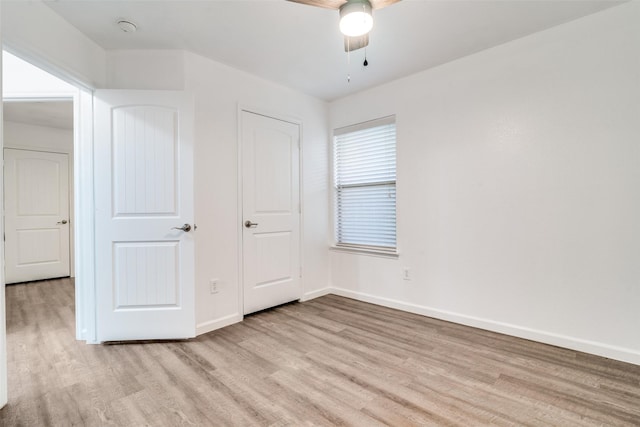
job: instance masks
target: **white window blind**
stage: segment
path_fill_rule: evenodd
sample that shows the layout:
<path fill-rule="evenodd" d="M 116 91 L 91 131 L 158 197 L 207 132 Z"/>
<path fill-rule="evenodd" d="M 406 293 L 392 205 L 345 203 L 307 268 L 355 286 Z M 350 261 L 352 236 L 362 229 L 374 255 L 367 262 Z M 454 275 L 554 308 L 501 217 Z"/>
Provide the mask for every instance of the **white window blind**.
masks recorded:
<path fill-rule="evenodd" d="M 396 246 L 396 133 L 395 118 L 391 117 L 340 129 L 334 132 L 335 229 L 337 246 L 369 247 L 385 250 L 395 250 Z"/>

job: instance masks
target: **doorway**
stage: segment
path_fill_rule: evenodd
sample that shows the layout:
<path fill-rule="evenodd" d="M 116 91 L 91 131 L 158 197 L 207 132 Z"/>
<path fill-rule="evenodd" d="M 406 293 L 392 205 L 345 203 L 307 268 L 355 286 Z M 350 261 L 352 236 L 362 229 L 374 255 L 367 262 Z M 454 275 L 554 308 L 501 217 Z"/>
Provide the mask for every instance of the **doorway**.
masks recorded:
<path fill-rule="evenodd" d="M 68 224 L 75 224 L 70 230 L 69 246 L 74 248 L 74 255 L 69 257 L 69 275 L 75 275 L 75 309 L 72 314 L 75 319 L 75 339 L 92 343 L 96 342 L 95 322 L 94 255 L 93 232 L 94 227 L 93 214 L 93 104 L 92 89 L 62 72 L 57 73 L 76 83 L 72 85 L 33 65 L 3 50 L 2 61 L 2 102 L 19 101 L 44 101 L 48 102 L 61 101 L 71 102 L 73 122 L 72 127 L 72 149 L 67 153 L 70 172 L 69 180 L 74 183 L 70 187 L 69 196 L 70 203 Z M 4 283 L 3 270 L 0 270 L 2 293 L 0 300 L 0 363 L 0 406 L 7 403 L 6 375 L 7 371 L 6 346 Z M 42 147 L 27 147 L 17 147 L 38 152 Z M 0 146 L 4 155 L 4 142 L 0 140 Z M 4 181 L 0 186 L 0 193 L 4 187 Z M 4 179 L 4 167 L 0 178 Z"/>
<path fill-rule="evenodd" d="M 73 204 L 72 192 L 73 162 L 73 99 L 51 101 L 42 99 L 37 101 L 25 100 L 4 102 L 4 196 L 5 216 L 4 220 L 5 270 L 5 282 L 9 284 L 62 277 L 73 277 L 73 234 L 74 224 L 72 220 Z"/>
<path fill-rule="evenodd" d="M 7 112 L 7 123 L 11 123 L 4 131 L 4 145 L 8 148 L 51 153 L 66 154 L 69 167 L 68 179 L 69 189 L 68 217 L 56 219 L 56 223 L 66 219 L 68 224 L 55 224 L 61 226 L 67 226 L 69 230 L 69 276 L 75 277 L 76 321 L 76 339 L 95 343 L 95 318 L 94 311 L 95 291 L 93 287 L 94 274 L 93 231 L 93 129 L 92 125 L 93 105 L 92 89 L 70 78 L 72 84 L 10 53 L 3 51 L 2 59 L 3 87 L 3 110 Z M 41 123 L 21 123 L 21 116 L 40 115 Z M 43 112 L 38 110 L 54 108 L 57 104 L 62 110 Z M 64 126 L 55 123 L 66 119 Z M 27 109 L 20 112 L 13 109 Z"/>

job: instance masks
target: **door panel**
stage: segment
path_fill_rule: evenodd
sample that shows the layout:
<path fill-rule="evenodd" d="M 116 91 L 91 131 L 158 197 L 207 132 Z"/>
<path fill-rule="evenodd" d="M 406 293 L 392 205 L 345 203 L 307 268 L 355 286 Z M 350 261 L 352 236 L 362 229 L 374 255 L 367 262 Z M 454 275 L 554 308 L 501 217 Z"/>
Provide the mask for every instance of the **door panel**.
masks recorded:
<path fill-rule="evenodd" d="M 17 250 L 15 254 L 17 259 L 17 266 L 23 266 L 57 262 L 60 258 L 60 247 L 62 239 L 60 229 L 50 229 L 46 230 L 17 230 L 16 236 L 17 244 Z"/>
<path fill-rule="evenodd" d="M 179 278 L 177 274 L 179 270 L 179 241 L 151 242 L 131 242 L 114 244 L 115 296 L 115 310 L 144 307 L 179 307 Z"/>
<path fill-rule="evenodd" d="M 96 237 L 97 329 L 98 341 L 188 338 L 195 336 L 194 269 L 194 233 L 177 229 L 184 224 L 193 224 L 193 210 L 192 99 L 180 92 L 132 91 L 97 91 L 95 96 L 96 162 L 95 170 L 96 196 Z"/>
<path fill-rule="evenodd" d="M 64 154 L 15 149 L 5 149 L 5 271 L 7 283 L 13 283 L 69 276 L 70 271 L 69 262 L 70 229 L 69 218 L 69 174 L 68 155 Z"/>
<path fill-rule="evenodd" d="M 113 109 L 113 127 L 115 131 L 113 145 L 114 204 L 114 216 L 145 215 L 176 215 L 176 195 L 177 189 L 176 161 L 179 140 L 176 136 L 177 132 L 178 119 L 176 110 L 151 106 L 138 107 L 126 106 Z"/>
<path fill-rule="evenodd" d="M 299 125 L 244 111 L 242 111 L 243 220 L 255 224 L 248 227 L 243 225 L 243 254 L 244 310 L 246 314 L 287 302 L 299 299 L 301 295 L 300 261 L 299 148 Z"/>
<path fill-rule="evenodd" d="M 256 273 L 258 281 L 255 285 L 257 287 L 280 283 L 292 279 L 291 255 L 292 245 L 292 233 L 288 232 L 281 232 L 279 233 L 255 233 L 254 238 L 257 265 L 255 265 Z"/>

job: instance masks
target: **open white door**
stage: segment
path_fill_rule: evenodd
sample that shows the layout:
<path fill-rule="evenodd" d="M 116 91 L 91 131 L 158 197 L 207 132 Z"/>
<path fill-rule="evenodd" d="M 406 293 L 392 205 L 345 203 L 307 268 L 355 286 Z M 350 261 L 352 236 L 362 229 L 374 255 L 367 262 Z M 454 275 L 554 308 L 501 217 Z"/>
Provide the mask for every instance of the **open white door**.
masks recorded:
<path fill-rule="evenodd" d="M 300 230 L 299 153 L 300 129 L 299 125 L 242 110 L 241 120 L 242 138 L 243 249 L 244 314 L 250 313 L 301 298 L 302 294 L 300 274 Z"/>
<path fill-rule="evenodd" d="M 69 205 L 69 166 L 67 154 L 5 148 L 4 152 L 5 224 L 5 283 L 14 283 L 70 276 L 69 252 L 70 240 Z"/>
<path fill-rule="evenodd" d="M 97 326 L 97 339 L 101 342 L 108 341 L 187 338 L 195 336 L 193 209 L 193 100 L 183 92 L 151 91 L 119 91 L 105 90 L 95 92 L 95 215 Z"/>

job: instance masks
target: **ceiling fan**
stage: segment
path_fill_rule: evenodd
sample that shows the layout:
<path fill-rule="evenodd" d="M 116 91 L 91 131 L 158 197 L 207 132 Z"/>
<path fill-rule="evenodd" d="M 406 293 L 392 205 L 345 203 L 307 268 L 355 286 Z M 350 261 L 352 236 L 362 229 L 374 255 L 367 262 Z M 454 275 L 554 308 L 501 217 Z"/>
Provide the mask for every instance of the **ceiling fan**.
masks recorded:
<path fill-rule="evenodd" d="M 373 21 L 372 10 L 380 9 L 393 4 L 401 0 L 287 0 L 292 2 L 335 10 L 339 10 L 340 14 L 340 29 L 344 36 L 344 47 L 346 52 L 350 52 L 365 47 L 369 44 L 369 32 L 373 25 Z"/>

